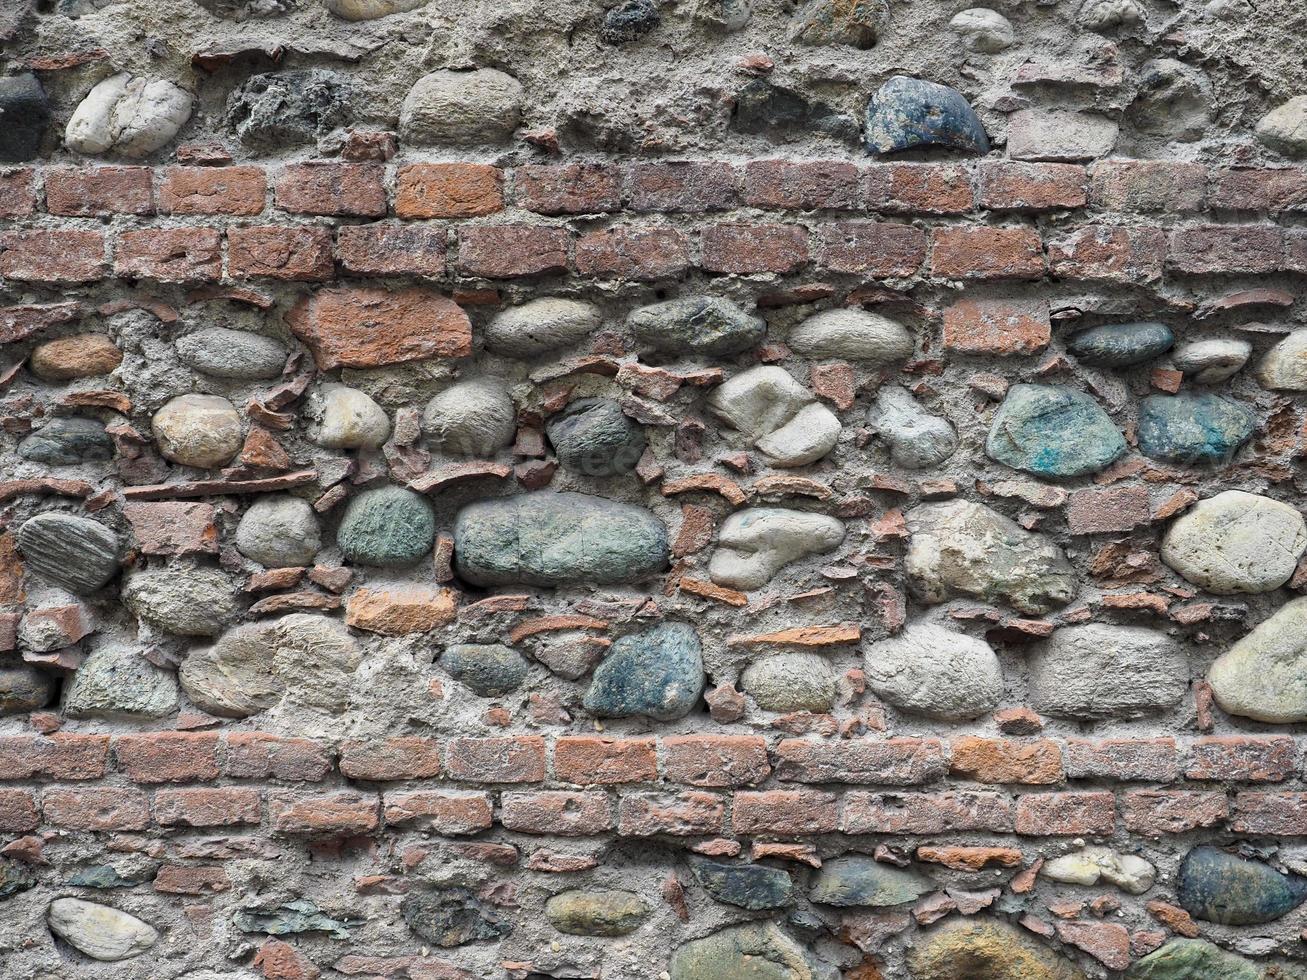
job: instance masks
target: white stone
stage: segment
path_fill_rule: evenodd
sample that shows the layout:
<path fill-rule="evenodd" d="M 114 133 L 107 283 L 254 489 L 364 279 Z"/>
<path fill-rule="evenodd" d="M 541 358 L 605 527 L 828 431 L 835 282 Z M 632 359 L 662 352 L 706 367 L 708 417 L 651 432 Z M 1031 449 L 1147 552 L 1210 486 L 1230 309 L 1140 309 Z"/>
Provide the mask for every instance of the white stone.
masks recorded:
<path fill-rule="evenodd" d="M 323 0 L 323 4 L 329 12 L 349 21 L 364 21 L 413 10 L 425 5 L 429 0 Z"/>
<path fill-rule="evenodd" d="M 1090 846 L 1078 851 L 1045 862 L 1040 872 L 1044 878 L 1064 883 L 1091 886 L 1103 880 L 1133 895 L 1145 894 L 1155 882 L 1155 869 L 1148 861 L 1133 855 L 1120 854 L 1106 846 Z"/>
<path fill-rule="evenodd" d="M 992 54 L 1000 52 L 1012 46 L 1016 40 L 1014 29 L 1010 21 L 999 12 L 986 8 L 969 8 L 956 14 L 950 22 L 950 28 L 962 37 L 965 47 L 973 51 Z"/>
<path fill-rule="evenodd" d="M 1257 376 L 1262 386 L 1272 390 L 1289 391 L 1307 391 L 1307 329 L 1300 329 L 1289 334 L 1267 353 L 1258 367 Z"/>
<path fill-rule="evenodd" d="M 1119 133 L 1119 123 L 1107 117 L 1065 110 L 1032 109 L 1021 109 L 1009 117 L 1008 154 L 1013 160 L 1081 162 L 1109 155 L 1115 146 Z"/>
<path fill-rule="evenodd" d="M 466 72 L 438 70 L 420 78 L 405 98 L 400 113 L 400 134 L 403 142 L 410 145 L 499 143 L 508 139 L 519 124 L 524 93 L 521 84 L 514 78 L 494 68 Z"/>
<path fill-rule="evenodd" d="M 300 566 L 310 565 L 321 546 L 320 533 L 316 514 L 308 502 L 299 498 L 287 496 L 265 496 L 256 501 L 242 517 L 236 531 L 236 547 L 244 556 L 269 568 Z"/>
<path fill-rule="evenodd" d="M 59 898 L 50 904 L 47 915 L 49 927 L 56 935 L 87 956 L 100 961 L 119 961 L 139 955 L 153 946 L 158 938 L 158 932 L 151 926 L 137 917 L 112 907 L 74 898 Z"/>
<path fill-rule="evenodd" d="M 1236 374 L 1246 363 L 1251 355 L 1252 345 L 1246 340 L 1218 338 L 1190 342 L 1182 345 L 1172 353 L 1172 361 L 1176 368 L 1200 384 L 1219 384 Z"/>
<path fill-rule="evenodd" d="M 1032 646 L 1027 656 L 1028 702 L 1038 712 L 1060 718 L 1088 720 L 1111 718 L 1133 718 L 1166 710 L 1179 702 L 1187 692 L 1190 670 L 1184 648 L 1165 633 L 1151 629 L 1102 623 L 1089 623 L 1058 628 L 1051 637 Z"/>
<path fill-rule="evenodd" d="M 111 152 L 134 158 L 144 157 L 168 144 L 189 118 L 192 110 L 192 95 L 174 84 L 160 79 L 150 80 L 120 73 L 103 80 L 92 89 L 75 110 L 66 127 L 65 142 L 69 149 L 86 154 L 100 154 Z"/>
<path fill-rule="evenodd" d="M 841 521 L 827 515 L 779 508 L 751 508 L 733 514 L 724 522 L 719 533 L 718 546 L 709 563 L 709 576 L 716 584 L 748 591 L 762 587 L 786 565 L 812 554 L 830 551 L 843 542 L 845 531 Z"/>
<path fill-rule="evenodd" d="M 571 346 L 586 338 L 599 327 L 601 321 L 600 310 L 592 304 L 577 300 L 546 296 L 503 311 L 492 319 L 485 332 L 485 345 L 488 350 L 508 357 L 525 360 L 565 347 Z"/>
<path fill-rule="evenodd" d="M 1282 586 L 1291 578 L 1307 545 L 1307 522 L 1293 506 L 1260 495 L 1230 490 L 1202 501 L 1173 522 L 1163 538 L 1161 559 L 1187 580 L 1217 595 L 1229 595 L 1267 592 Z"/>
<path fill-rule="evenodd" d="M 890 446 L 892 462 L 897 466 L 909 469 L 923 469 L 935 466 L 949 458 L 957 448 L 958 437 L 951 424 L 946 419 L 927 413 L 907 390 L 895 385 L 886 385 L 880 389 L 875 406 L 869 414 L 869 421 L 873 427 Z"/>
<path fill-rule="evenodd" d="M 1090 30 L 1104 31 L 1119 27 L 1129 27 L 1145 22 L 1145 12 L 1136 0 L 1084 0 L 1078 15 L 1079 22 Z"/>
<path fill-rule="evenodd" d="M 244 441 L 240 415 L 230 401 L 217 395 L 187 394 L 171 399 L 153 416 L 152 429 L 161 454 L 168 460 L 196 468 L 214 468 L 230 462 L 239 452 Z"/>
<path fill-rule="evenodd" d="M 1299 156 L 1307 154 L 1307 95 L 1299 95 L 1270 112 L 1260 120 L 1256 127 L 1257 137 L 1267 146 L 1288 156 Z"/>
<path fill-rule="evenodd" d="M 996 708 L 1003 694 L 1003 674 L 995 651 L 984 641 L 934 624 L 918 623 L 909 626 L 898 635 L 869 645 L 865 653 L 865 668 L 868 686 L 883 700 L 900 710 L 941 720 L 965 721 L 990 712 Z"/>
<path fill-rule="evenodd" d="M 433 397 L 427 405 L 422 418 L 422 429 L 431 443 L 448 455 L 490 456 L 513 441 L 516 429 L 516 415 L 513 402 L 505 385 L 497 380 L 485 378 L 458 383 Z"/>
<path fill-rule="evenodd" d="M 324 448 L 340 449 L 378 448 L 385 442 L 390 433 L 390 421 L 385 411 L 365 392 L 337 383 L 328 383 L 319 387 L 309 399 L 306 414 L 310 420 L 308 436 L 311 441 Z"/>
<path fill-rule="evenodd" d="M 1290 601 L 1237 642 L 1212 664 L 1207 678 L 1217 702 L 1226 713 L 1275 724 L 1293 724 L 1307 721 L 1307 597 Z"/>
<path fill-rule="evenodd" d="M 907 329 L 898 323 L 878 314 L 857 309 L 840 308 L 821 312 L 805 320 L 790 333 L 786 343 L 795 353 L 812 358 L 839 358 L 887 366 L 910 357 L 914 349 L 913 338 Z"/>
<path fill-rule="evenodd" d="M 784 652 L 750 664 L 741 675 L 741 688 L 763 710 L 786 713 L 800 711 L 825 712 L 832 707 L 836 692 L 837 678 L 829 663 L 820 655 L 809 652 Z"/>
<path fill-rule="evenodd" d="M 773 366 L 760 366 L 742 372 L 716 388 L 706 401 L 709 412 L 722 421 L 741 432 L 778 467 L 805 466 L 823 457 L 834 447 L 841 430 L 838 419 L 825 407 L 816 403 L 815 397 L 783 369 Z"/>

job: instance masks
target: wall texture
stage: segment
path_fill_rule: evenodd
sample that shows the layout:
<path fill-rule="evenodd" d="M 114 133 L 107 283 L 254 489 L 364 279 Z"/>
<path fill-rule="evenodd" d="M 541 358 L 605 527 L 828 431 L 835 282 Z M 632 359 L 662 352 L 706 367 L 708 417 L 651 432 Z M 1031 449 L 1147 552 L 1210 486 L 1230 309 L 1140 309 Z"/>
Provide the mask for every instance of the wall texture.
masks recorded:
<path fill-rule="evenodd" d="M 1307 675 L 1307 527 L 1302 518 L 1307 336 L 1299 293 L 1307 265 L 1307 16 L 1298 0 L 1005 0 L 991 10 L 944 2 L 683 0 L 577 3 L 357 0 L 8 0 L 0 14 L 0 948 L 4 979 L 562 978 L 732 980 L 1305 978 L 1307 792 L 1301 782 Z"/>

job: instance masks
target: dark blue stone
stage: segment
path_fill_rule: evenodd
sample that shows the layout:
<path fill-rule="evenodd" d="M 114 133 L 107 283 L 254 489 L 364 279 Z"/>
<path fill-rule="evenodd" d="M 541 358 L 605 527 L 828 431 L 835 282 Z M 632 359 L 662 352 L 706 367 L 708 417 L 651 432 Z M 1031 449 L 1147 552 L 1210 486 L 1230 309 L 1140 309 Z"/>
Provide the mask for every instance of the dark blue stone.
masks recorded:
<path fill-rule="evenodd" d="M 1244 403 L 1214 394 L 1153 396 L 1144 399 L 1141 405 L 1138 434 L 1140 452 L 1151 458 L 1172 463 L 1202 464 L 1229 461 L 1240 446 L 1252 436 L 1257 424 L 1256 414 Z"/>
<path fill-rule="evenodd" d="M 1069 387 L 1019 384 L 1012 386 L 994 419 L 986 444 L 986 454 L 1000 463 L 1046 477 L 1076 477 L 1101 471 L 1126 451 L 1125 440 L 1107 415 L 1089 395 Z"/>
<path fill-rule="evenodd" d="M 1174 333 L 1165 325 L 1154 321 L 1105 325 L 1085 330 L 1073 336 L 1068 343 L 1068 351 L 1085 365 L 1102 367 L 1124 367 L 1146 362 L 1169 350 L 1174 344 Z"/>
<path fill-rule="evenodd" d="M 1181 906 L 1196 918 L 1220 924 L 1238 926 L 1261 924 L 1276 920 L 1300 905 L 1307 897 L 1307 878 L 1282 874 L 1264 863 L 1239 858 L 1215 847 L 1202 846 L 1191 849 L 1180 866 L 1177 896 Z"/>
<path fill-rule="evenodd" d="M 698 861 L 693 866 L 694 874 L 700 885 L 716 900 L 750 910 L 779 908 L 790 903 L 793 889 L 790 877 L 782 870 L 751 864 L 729 864 L 707 861 Z"/>
<path fill-rule="evenodd" d="M 41 140 L 50 118 L 49 100 L 35 75 L 29 73 L 0 79 L 0 162 L 20 162 L 34 159 L 39 153 Z"/>
<path fill-rule="evenodd" d="M 866 123 L 866 145 L 871 152 L 882 154 L 928 146 L 938 146 L 983 155 L 990 151 L 990 143 L 982 123 L 966 99 L 956 90 L 940 84 L 903 76 L 895 76 L 884 83 L 868 104 Z"/>
<path fill-rule="evenodd" d="M 584 706 L 591 714 L 601 717 L 643 716 L 663 721 L 679 719 L 689 713 L 699 701 L 704 682 L 701 645 L 697 633 L 687 624 L 666 623 L 644 633 L 622 637 L 613 643 L 609 654 L 595 670 L 591 685 L 584 699 Z"/>

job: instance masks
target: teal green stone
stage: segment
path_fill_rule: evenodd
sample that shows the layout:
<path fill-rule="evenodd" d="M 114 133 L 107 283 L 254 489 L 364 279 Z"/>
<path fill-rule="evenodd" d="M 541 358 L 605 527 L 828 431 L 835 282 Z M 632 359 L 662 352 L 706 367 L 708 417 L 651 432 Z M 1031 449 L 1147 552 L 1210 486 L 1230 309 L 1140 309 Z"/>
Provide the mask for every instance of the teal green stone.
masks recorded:
<path fill-rule="evenodd" d="M 721 902 L 754 911 L 781 907 L 791 903 L 793 890 L 791 877 L 782 870 L 754 864 L 731 864 L 708 861 L 697 861 L 693 867 L 694 875 L 701 886 L 715 899 Z"/>
<path fill-rule="evenodd" d="M 102 889 L 135 887 L 140 881 L 127 878 L 121 875 L 116 869 L 109 865 L 100 865 L 84 868 L 74 873 L 67 878 L 66 882 L 69 886 Z"/>
<path fill-rule="evenodd" d="M 698 703 L 705 681 L 701 645 L 697 634 L 688 624 L 666 623 L 644 633 L 621 637 L 612 644 L 609 654 L 596 669 L 584 700 L 586 710 L 599 717 L 619 717 L 642 716 L 664 721 L 676 720 L 688 714 Z"/>
<path fill-rule="evenodd" d="M 15 862 L 0 860 L 0 899 L 5 899 L 32 888 L 36 882 L 32 876 L 23 868 Z"/>
<path fill-rule="evenodd" d="M 866 855 L 849 855 L 825 863 L 814 878 L 809 893 L 809 898 L 816 903 L 842 907 L 889 907 L 907 904 L 935 889 L 935 884 L 917 873 L 881 863 Z"/>
<path fill-rule="evenodd" d="M 324 913 L 311 900 L 299 898 L 273 908 L 240 909 L 232 916 L 235 927 L 244 932 L 283 935 L 318 932 L 326 933 L 336 939 L 349 939 L 351 922 L 335 919 Z"/>
<path fill-rule="evenodd" d="M 1215 394 L 1169 396 L 1159 395 L 1145 398 L 1141 404 L 1138 433 L 1140 451 L 1148 457 L 1166 462 L 1186 464 L 1228 463 L 1240 446 L 1251 437 L 1257 427 L 1257 417 L 1251 408 L 1241 402 Z"/>
<path fill-rule="evenodd" d="M 1101 325 L 1075 334 L 1068 342 L 1067 349 L 1082 364 L 1099 367 L 1126 367 L 1149 361 L 1170 349 L 1175 341 L 1173 332 L 1164 324 L 1153 322 Z"/>
<path fill-rule="evenodd" d="M 1307 879 L 1294 875 L 1286 875 L 1261 862 L 1243 859 L 1214 847 L 1202 846 L 1191 849 L 1180 866 L 1177 896 L 1180 905 L 1192 915 L 1205 921 L 1236 926 L 1263 924 L 1280 918 L 1307 900 Z"/>
<path fill-rule="evenodd" d="M 367 491 L 349 502 L 337 533 L 337 542 L 346 559 L 357 564 L 387 567 L 412 565 L 432 550 L 435 537 L 435 521 L 431 506 L 425 498 L 407 489 L 393 486 Z"/>
<path fill-rule="evenodd" d="M 1112 421 L 1092 397 L 1080 391 L 1064 386 L 1017 384 L 1011 388 L 995 416 L 986 443 L 986 453 L 997 462 L 1041 476 L 1059 478 L 1082 476 L 1101 471 L 1127 451 L 1125 440 Z"/>
<path fill-rule="evenodd" d="M 1224 951 L 1212 943 L 1197 939 L 1176 939 L 1137 961 L 1127 973 L 1128 980 L 1195 980 L 1199 978 L 1219 978 L 1223 980 L 1262 980 L 1263 972 L 1250 962 L 1235 954 Z"/>

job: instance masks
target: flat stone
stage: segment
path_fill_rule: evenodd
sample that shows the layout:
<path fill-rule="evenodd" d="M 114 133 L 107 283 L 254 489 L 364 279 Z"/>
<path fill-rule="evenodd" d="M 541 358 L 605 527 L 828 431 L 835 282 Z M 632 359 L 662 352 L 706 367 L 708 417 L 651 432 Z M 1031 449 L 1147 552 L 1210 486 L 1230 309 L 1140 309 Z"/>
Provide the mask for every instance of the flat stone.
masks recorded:
<path fill-rule="evenodd" d="M 661 571 L 667 564 L 669 549 L 666 526 L 647 509 L 584 494 L 540 492 L 472 503 L 459 510 L 454 527 L 456 569 L 461 577 L 471 584 L 483 586 L 519 584 L 545 586 L 588 584 L 615 584 L 640 581 Z"/>
<path fill-rule="evenodd" d="M 984 641 L 934 624 L 914 623 L 897 635 L 869 645 L 865 652 L 865 670 L 868 686 L 884 701 L 902 711 L 948 721 L 970 720 L 993 711 L 1001 701 L 1004 691 L 1003 673 L 994 650 Z"/>
<path fill-rule="evenodd" d="M 28 362 L 29 369 L 40 379 L 51 382 L 61 382 L 86 377 L 97 377 L 111 373 L 122 363 L 123 355 L 110 338 L 102 334 L 84 333 L 47 341 L 34 348 Z"/>
<path fill-rule="evenodd" d="M 74 898 L 59 898 L 52 902 L 47 912 L 47 921 L 51 931 L 81 953 L 95 960 L 111 962 L 125 960 L 139 955 L 154 946 L 159 934 L 152 926 L 138 918 L 115 908 Z"/>
<path fill-rule="evenodd" d="M 1219 338 L 1184 343 L 1172 353 L 1172 362 L 1176 368 L 1200 384 L 1218 384 L 1234 376 L 1247 363 L 1252 351 L 1251 343 L 1243 340 Z"/>
<path fill-rule="evenodd" d="M 1257 370 L 1257 378 L 1263 387 L 1278 391 L 1307 391 L 1307 329 L 1292 331 L 1265 355 Z"/>
<path fill-rule="evenodd" d="M 241 417 L 230 401 L 217 395 L 187 394 L 170 399 L 153 417 L 152 428 L 160 453 L 167 459 L 183 465 L 206 469 L 219 467 L 228 463 L 239 453 L 244 441 Z"/>
<path fill-rule="evenodd" d="M 545 916 L 557 931 L 572 935 L 614 937 L 629 934 L 639 927 L 648 917 L 649 911 L 643 900 L 635 893 L 612 889 L 571 889 L 553 896 L 545 903 Z"/>
<path fill-rule="evenodd" d="M 1118 368 L 1145 363 L 1164 353 L 1173 346 L 1175 338 L 1170 328 L 1154 321 L 1103 325 L 1076 333 L 1067 343 L 1067 350 L 1082 363 L 1090 366 Z"/>
<path fill-rule="evenodd" d="M 30 571 L 78 595 L 87 595 L 106 585 L 117 573 L 120 559 L 120 542 L 117 534 L 104 525 L 91 519 L 63 513 L 47 512 L 31 518 L 22 525 L 17 536 L 18 547 Z"/>
<path fill-rule="evenodd" d="M 801 711 L 826 712 L 833 707 L 837 691 L 837 678 L 828 661 L 819 654 L 808 652 L 784 652 L 750 664 L 741 675 L 740 688 L 751 696 L 760 709 L 784 713 Z"/>
<path fill-rule="evenodd" d="M 1044 536 L 1026 531 L 1010 519 L 983 505 L 960 500 L 920 505 L 906 514 L 910 538 L 904 566 L 916 593 L 927 603 L 938 603 L 959 595 L 1011 605 L 1025 613 L 1043 614 L 1072 600 L 1078 589 L 1077 577 L 1061 548 Z"/>
<path fill-rule="evenodd" d="M 228 97 L 225 122 L 243 144 L 259 149 L 270 150 L 311 143 L 350 121 L 354 111 L 355 94 L 352 79 L 340 73 L 313 68 L 253 75 L 240 84 Z"/>
<path fill-rule="evenodd" d="M 161 718 L 177 712 L 179 703 L 177 679 L 173 672 L 155 667 L 132 647 L 110 645 L 97 648 L 78 668 L 65 692 L 63 704 L 65 714 L 72 718 L 142 719 Z"/>
<path fill-rule="evenodd" d="M 918 873 L 878 862 L 868 855 L 851 854 L 825 862 L 813 877 L 809 890 L 809 899 L 816 903 L 841 907 L 892 907 L 914 902 L 923 895 L 935 890 L 936 884 Z"/>
<path fill-rule="evenodd" d="M 405 922 L 418 937 L 442 948 L 454 948 L 472 943 L 497 940 L 513 932 L 513 924 L 492 912 L 468 890 L 463 888 L 443 888 L 438 890 L 413 892 L 404 897 L 400 905 Z"/>
<path fill-rule="evenodd" d="M 989 153 L 990 143 L 981 121 L 964 96 L 956 90 L 941 84 L 896 74 L 884 83 L 870 101 L 866 115 L 866 145 L 870 151 L 879 155 L 922 147 L 937 147 L 981 155 Z"/>
<path fill-rule="evenodd" d="M 506 386 L 498 380 L 486 378 L 458 383 L 439 393 L 428 402 L 422 417 L 422 430 L 431 444 L 450 455 L 487 457 L 512 443 L 516 430 L 516 415 L 513 402 Z"/>
<path fill-rule="evenodd" d="M 483 332 L 486 350 L 516 359 L 530 360 L 559 349 L 573 346 L 597 330 L 601 322 L 600 310 L 592 304 L 577 300 L 555 297 L 543 297 L 505 310 L 494 317 Z"/>
<path fill-rule="evenodd" d="M 498 697 L 516 690 L 526 679 L 529 667 L 525 658 L 512 648 L 499 644 L 456 644 L 446 648 L 439 658 L 439 665 L 453 678 L 483 697 Z"/>
<path fill-rule="evenodd" d="M 308 400 L 305 413 L 310 422 L 308 436 L 311 441 L 324 448 L 343 449 L 379 448 L 389 437 L 391 426 L 385 410 L 363 391 L 336 383 L 327 383 L 315 389 Z"/>
<path fill-rule="evenodd" d="M 614 641 L 608 654 L 595 670 L 583 702 L 586 710 L 597 717 L 625 717 L 640 716 L 662 721 L 671 721 L 684 717 L 698 704 L 705 682 L 701 645 L 697 634 L 692 627 L 682 623 L 664 623 L 646 632 L 624 636 Z"/>
<path fill-rule="evenodd" d="M 120 72 L 97 83 L 73 112 L 65 131 L 65 145 L 75 152 L 94 155 L 108 153 L 140 159 L 167 145 L 191 116 L 193 95 L 164 79 L 148 79 Z"/>
<path fill-rule="evenodd" d="M 30 72 L 0 79 L 0 117 L 3 121 L 0 131 L 0 162 L 11 163 L 35 159 L 40 154 L 40 145 L 50 118 L 50 106 L 48 98 L 36 76 Z"/>
<path fill-rule="evenodd" d="M 75 644 L 95 631 L 95 621 L 88 607 L 79 603 L 54 605 L 43 604 L 29 607 L 19 627 L 17 636 L 21 646 L 27 650 L 39 653 L 54 653 Z M 65 665 L 57 653 L 53 660 L 59 666 Z"/>
<path fill-rule="evenodd" d="M 400 487 L 389 486 L 368 491 L 350 500 L 337 531 L 337 544 L 346 560 L 359 564 L 386 567 L 400 567 L 412 565 L 431 552 L 435 539 L 435 519 L 430 503 L 420 495 Z"/>
<path fill-rule="evenodd" d="M 22 714 L 45 707 L 54 696 L 57 685 L 54 677 L 33 667 L 22 665 L 0 667 L 0 716 Z"/>
<path fill-rule="evenodd" d="M 1059 109 L 1051 110 L 1030 108 L 1017 111 L 1009 116 L 1008 154 L 1011 159 L 1026 161 L 1080 162 L 1110 156 L 1119 136 L 1119 122 L 1101 115 Z"/>
<path fill-rule="evenodd" d="M 571 402 L 561 411 L 550 417 L 546 425 L 546 431 L 560 463 L 567 469 L 584 476 L 607 477 L 629 472 L 634 469 L 647 445 L 643 428 L 623 414 L 620 404 L 610 399 L 582 398 Z"/>
<path fill-rule="evenodd" d="M 412 634 L 425 633 L 452 622 L 457 617 L 457 593 L 448 588 L 422 583 L 403 583 L 381 588 L 360 588 L 350 596 L 346 609 L 346 623 L 353 628 L 386 636 L 406 636 Z"/>
<path fill-rule="evenodd" d="M 963 39 L 963 44 L 968 50 L 989 54 L 1002 52 L 1016 43 L 1015 31 L 1010 21 L 1000 13 L 988 8 L 968 8 L 955 15 L 949 23 L 950 28 Z"/>
<path fill-rule="evenodd" d="M 263 933 L 276 936 L 323 932 L 335 939 L 349 940 L 350 936 L 346 922 L 334 919 L 324 913 L 310 900 L 299 898 L 271 908 L 240 909 L 232 917 L 233 924 L 242 932 Z"/>
<path fill-rule="evenodd" d="M 56 417 L 21 441 L 17 450 L 19 455 L 28 460 L 54 466 L 63 466 L 113 459 L 114 445 L 103 424 L 93 419 L 77 417 Z"/>
<path fill-rule="evenodd" d="M 764 78 L 752 78 L 734 93 L 735 109 L 730 122 L 732 128 L 743 133 L 782 136 L 812 130 L 826 134 L 843 142 L 854 143 L 860 140 L 861 134 L 858 124 L 852 116 L 839 113 L 823 102 L 809 100 L 793 89 L 774 84 Z"/>
<path fill-rule="evenodd" d="M 1101 471 L 1127 451 L 1125 440 L 1111 420 L 1092 397 L 1078 390 L 1063 386 L 1016 384 L 1011 387 L 995 416 L 985 445 L 986 453 L 997 462 L 1041 476 L 1056 478 L 1084 476 Z"/>
<path fill-rule="evenodd" d="M 1307 900 L 1307 878 L 1282 874 L 1265 863 L 1240 858 L 1214 847 L 1198 846 L 1189 851 L 1180 866 L 1176 888 L 1177 901 L 1195 918 L 1228 926 L 1262 925 L 1280 918 Z"/>
<path fill-rule="evenodd" d="M 758 366 L 736 375 L 714 389 L 707 400 L 707 408 L 712 415 L 741 432 L 777 467 L 802 466 L 819 460 L 833 450 L 841 430 L 839 420 L 830 410 L 817 402 L 815 396 L 781 368 L 773 366 Z"/>
<path fill-rule="evenodd" d="M 509 139 L 519 124 L 524 96 L 522 85 L 514 78 L 500 71 L 488 68 L 471 71 L 436 70 L 420 78 L 406 96 L 400 110 L 400 137 L 405 144 L 413 146 L 498 144 Z"/>
<path fill-rule="evenodd" d="M 806 319 L 791 331 L 785 341 L 792 351 L 808 358 L 834 358 L 863 362 L 873 366 L 890 366 L 911 357 L 915 348 L 913 336 L 905 327 L 895 321 L 876 313 L 854 308 L 840 308 L 823 311 Z"/>
<path fill-rule="evenodd" d="M 1219 978 L 1223 980 L 1265 980 L 1264 972 L 1251 962 L 1233 953 L 1226 952 L 1214 944 L 1205 940 L 1180 938 L 1169 941 L 1165 945 L 1136 961 L 1126 975 L 1131 980 L 1196 980 L 1200 978 Z"/>
<path fill-rule="evenodd" d="M 1211 665 L 1207 678 L 1217 702 L 1226 713 L 1271 723 L 1286 724 L 1307 721 L 1307 598 L 1298 598 L 1288 602 L 1237 642 Z"/>
<path fill-rule="evenodd" d="M 725 928 L 705 937 L 687 942 L 676 949 L 672 956 L 669 973 L 671 980 L 783 980 L 827 980 L 827 975 L 817 971 L 801 944 L 782 931 L 776 923 L 764 920 Z"/>
<path fill-rule="evenodd" d="M 246 331 L 215 327 L 187 334 L 177 339 L 174 346 L 182 363 L 202 373 L 216 377 L 239 380 L 257 380 L 280 377 L 287 358 L 287 350 L 282 344 L 270 338 Z"/>
<path fill-rule="evenodd" d="M 790 876 L 782 870 L 754 864 L 729 864 L 704 860 L 697 860 L 692 863 L 693 872 L 697 881 L 711 897 L 720 902 L 754 911 L 784 907 L 792 902 L 793 888 Z"/>
<path fill-rule="evenodd" d="M 1229 464 L 1236 452 L 1255 432 L 1258 419 L 1252 408 L 1236 400 L 1213 394 L 1199 395 L 1149 396 L 1141 402 L 1137 434 L 1140 452 L 1151 458 L 1177 464 Z"/>
<path fill-rule="evenodd" d="M 1101 880 L 1113 885 L 1130 894 L 1143 894 L 1151 888 L 1155 879 L 1155 869 L 1150 863 L 1134 855 L 1121 854 L 1108 847 L 1090 846 L 1045 862 L 1039 873 L 1044 877 L 1058 882 L 1088 886 L 1096 885 Z"/>
<path fill-rule="evenodd" d="M 753 349 L 761 343 L 766 333 L 766 322 L 760 317 L 749 315 L 730 300 L 707 296 L 693 296 L 658 303 L 636 309 L 629 314 L 627 324 L 639 342 L 667 354 L 695 354 L 707 356 L 727 356 Z"/>
<path fill-rule="evenodd" d="M 1041 714 L 1085 720 L 1133 718 L 1166 710 L 1178 703 L 1187 691 L 1189 678 L 1188 660 L 1183 648 L 1166 634 L 1147 628 L 1090 623 L 1058 628 L 1049 639 L 1036 644 L 1028 656 L 1028 695 L 1031 706 Z"/>
<path fill-rule="evenodd" d="M 1307 155 L 1307 95 L 1299 95 L 1268 112 L 1256 125 L 1256 135 L 1261 142 L 1272 149 L 1287 156 L 1295 157 Z"/>
<path fill-rule="evenodd" d="M 323 0 L 323 4 L 328 11 L 348 21 L 365 21 L 417 9 L 425 5 L 429 0 Z"/>
<path fill-rule="evenodd" d="M 104 889 L 121 888 L 130 888 L 139 885 L 141 881 L 128 878 L 122 875 L 112 865 L 97 865 L 81 869 L 68 876 L 65 883 L 71 887 Z"/>
<path fill-rule="evenodd" d="M 1231 490 L 1201 501 L 1171 524 L 1162 540 L 1161 559 L 1190 582 L 1218 595 L 1230 595 L 1269 592 L 1289 582 L 1307 545 L 1307 523 L 1294 507 L 1267 497 Z"/>
<path fill-rule="evenodd" d="M 843 523 L 829 515 L 778 508 L 750 508 L 730 515 L 722 525 L 718 538 L 718 545 L 709 563 L 709 577 L 717 584 L 748 591 L 761 588 L 786 566 L 809 555 L 831 551 L 843 543 L 845 532 Z"/>
<path fill-rule="evenodd" d="M 953 919 L 919 936 L 909 954 L 909 962 L 913 980 L 1060 980 L 1085 980 L 1085 974 L 1070 961 L 1041 945 L 1029 935 L 999 920 Z"/>
<path fill-rule="evenodd" d="M 906 469 L 926 469 L 939 465 L 954 453 L 958 444 L 958 436 L 952 425 L 944 418 L 928 414 L 906 389 L 893 385 L 880 387 L 875 407 L 869 413 L 869 421 L 873 427 L 889 445 L 893 464 Z"/>
<path fill-rule="evenodd" d="M 131 612 L 144 622 L 166 633 L 189 636 L 216 636 L 236 617 L 238 591 L 232 582 L 219 570 L 206 568 L 160 568 L 134 572 L 127 580 L 122 591 L 122 599 Z"/>

